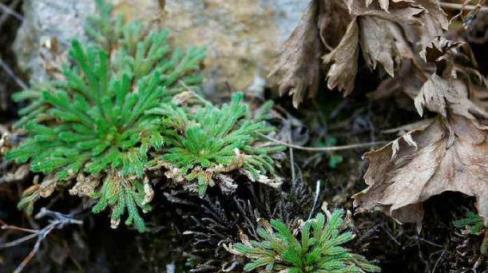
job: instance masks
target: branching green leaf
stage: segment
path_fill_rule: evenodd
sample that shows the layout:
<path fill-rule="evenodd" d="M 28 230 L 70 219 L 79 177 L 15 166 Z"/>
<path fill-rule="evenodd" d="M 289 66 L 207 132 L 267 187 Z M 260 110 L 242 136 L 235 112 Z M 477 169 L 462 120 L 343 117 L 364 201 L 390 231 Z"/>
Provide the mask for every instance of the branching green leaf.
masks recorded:
<path fill-rule="evenodd" d="M 160 150 L 165 144 L 165 135 L 172 135 L 161 116 L 152 114 L 152 110 L 170 102 L 174 96 L 183 90 L 182 86 L 192 86 L 199 83 L 201 78 L 198 74 L 200 63 L 205 54 L 205 48 L 192 48 L 186 51 L 171 48 L 168 42 L 168 31 L 149 30 L 139 22 L 125 23 L 121 17 L 111 17 L 112 7 L 103 1 L 97 0 L 99 15 L 88 19 L 86 31 L 94 43 L 86 44 L 73 40 L 69 53 L 71 64 L 66 64 L 63 70 L 64 79 L 59 82 L 43 83 L 31 90 L 18 93 L 14 99 L 31 102 L 19 113 L 24 116 L 17 125 L 27 130 L 27 138 L 21 145 L 7 154 L 7 159 L 22 163 L 30 162 L 31 171 L 53 175 L 60 181 L 69 181 L 81 174 L 96 176 L 104 181 L 101 189 L 93 197 L 98 199 L 98 204 L 93 208 L 93 212 L 100 212 L 108 207 L 112 208 L 112 222 L 118 222 L 126 211 L 128 215 L 127 224 L 133 224 L 141 231 L 145 227 L 138 209 L 148 210 L 143 202 L 145 194 L 140 182 L 148 165 L 150 151 Z M 32 211 L 32 202 L 21 201 L 21 205 Z"/>
<path fill-rule="evenodd" d="M 483 219 L 476 213 L 471 211 L 469 211 L 466 215 L 466 217 L 460 219 L 453 222 L 453 223 L 456 228 L 468 230 L 470 234 L 475 235 L 480 235 L 485 228 L 485 227 Z"/>
<path fill-rule="evenodd" d="M 35 85 L 31 90 L 22 91 L 15 95 L 15 100 L 27 102 L 27 106 L 19 112 L 23 116 L 17 124 L 27 132 L 26 139 L 16 148 L 10 151 L 6 157 L 19 163 L 29 163 L 31 171 L 45 174 L 55 181 L 46 189 L 40 186 L 32 187 L 18 206 L 32 212 L 35 200 L 51 194 L 58 182 L 65 184 L 77 181 L 70 193 L 95 198 L 97 202 L 92 211 L 97 214 L 110 208 L 112 226 L 116 227 L 124 215 L 128 215 L 125 223 L 143 231 L 145 227 L 140 211 L 146 212 L 153 193 L 150 184 L 145 182 L 147 169 L 165 161 L 170 170 L 178 169 L 178 175 L 188 182 L 196 181 L 198 193 L 203 196 L 208 186 L 213 186 L 217 176 L 239 170 L 255 180 L 271 179 L 276 176 L 274 155 L 284 147 L 262 143 L 261 135 L 270 133 L 274 128 L 266 122 L 272 103 L 267 103 L 253 115 L 248 105 L 244 103 L 242 93 L 235 94 L 231 102 L 220 107 L 215 106 L 189 90 L 201 83 L 199 69 L 205 54 L 205 48 L 173 49 L 168 42 L 169 31 L 163 30 L 152 30 L 138 21 L 126 23 L 122 16 L 112 17 L 112 6 L 101 0 L 97 0 L 99 15 L 90 18 L 86 25 L 86 32 L 93 42 L 87 44 L 74 39 L 69 50 L 69 62 L 63 68 L 64 79 Z M 181 98 L 188 93 L 192 93 L 199 103 L 181 103 Z"/>
<path fill-rule="evenodd" d="M 337 210 L 332 213 L 326 224 L 324 215 L 319 213 L 316 217 L 305 222 L 300 230 L 300 241 L 282 220 L 271 220 L 272 231 L 271 233 L 261 228 L 257 229 L 261 240 L 235 244 L 231 251 L 247 257 L 251 260 L 243 269 L 247 272 L 261 268 L 258 272 L 287 272 L 306 273 L 373 272 L 381 272 L 380 268 L 370 263 L 361 255 L 351 253 L 341 245 L 353 239 L 352 233 L 343 231 L 343 210 Z"/>
<path fill-rule="evenodd" d="M 215 174 L 229 172 L 241 168 L 251 175 L 252 179 L 257 180 L 262 176 L 269 174 L 275 176 L 275 161 L 272 155 L 283 150 L 282 146 L 261 143 L 261 134 L 266 134 L 274 130 L 263 118 L 266 117 L 266 112 L 258 111 L 259 116 L 253 117 L 247 104 L 243 103 L 243 93 L 235 93 L 229 105 L 225 104 L 219 108 L 210 104 L 205 104 L 194 113 L 186 112 L 176 106 L 165 105 L 154 111 L 165 117 L 177 133 L 166 137 L 170 147 L 167 153 L 162 156 L 162 160 L 168 162 L 173 167 L 178 169 L 182 176 L 189 180 L 197 180 L 199 185 L 199 193 L 204 195 L 207 185 L 213 185 Z M 263 105 L 269 110 L 270 104 Z"/>

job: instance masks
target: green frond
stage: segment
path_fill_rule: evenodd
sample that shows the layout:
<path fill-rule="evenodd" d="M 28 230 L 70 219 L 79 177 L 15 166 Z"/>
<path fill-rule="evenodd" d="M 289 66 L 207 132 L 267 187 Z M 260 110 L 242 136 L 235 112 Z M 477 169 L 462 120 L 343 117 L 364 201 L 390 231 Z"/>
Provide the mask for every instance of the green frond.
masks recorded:
<path fill-rule="evenodd" d="M 148 211 L 148 185 L 139 181 L 145 180 L 145 171 L 163 161 L 166 167 L 178 170 L 180 176 L 201 195 L 205 194 L 207 187 L 214 185 L 221 174 L 239 170 L 254 180 L 274 180 L 276 164 L 275 155 L 285 147 L 265 142 L 262 136 L 275 130 L 269 123 L 271 103 L 266 103 L 253 115 L 242 93 L 235 93 L 230 103 L 217 107 L 194 93 L 195 103 L 178 103 L 192 87 L 201 83 L 202 79 L 199 70 L 201 62 L 205 56 L 205 48 L 173 49 L 168 42 L 169 32 L 165 30 L 151 30 L 139 22 L 124 22 L 123 17 L 112 17 L 112 7 L 101 0 L 96 0 L 100 15 L 89 18 L 85 30 L 91 41 L 86 43 L 73 39 L 69 53 L 69 63 L 65 64 L 62 71 L 63 79 L 36 85 L 30 90 L 22 91 L 15 95 L 15 100 L 27 102 L 27 106 L 20 111 L 22 117 L 17 126 L 23 128 L 27 133 L 25 140 L 6 155 L 7 159 L 22 163 L 29 163 L 31 171 L 46 174 L 65 185 L 82 176 L 90 176 L 102 185 L 94 188 L 92 198 L 98 200 L 92 211 L 97 214 L 110 208 L 112 225 L 116 227 L 124 215 L 128 215 L 125 224 L 133 225 L 140 231 L 144 230 L 144 223 L 139 211 Z M 42 196 L 33 190 L 19 204 L 31 212 L 34 202 Z"/>
<path fill-rule="evenodd" d="M 341 245 L 353 239 L 352 233 L 343 231 L 344 227 L 342 210 L 337 210 L 332 213 L 326 224 L 324 215 L 320 213 L 313 219 L 308 220 L 301 226 L 299 235 L 294 235 L 287 225 L 280 220 L 271 220 L 272 230 L 258 228 L 257 232 L 261 241 L 251 241 L 245 244 L 239 243 L 233 246 L 233 251 L 250 259 L 243 269 L 247 272 L 261 268 L 265 268 L 262 272 L 326 273 L 351 272 L 381 272 L 380 268 L 367 261 L 363 256 L 350 252 Z"/>
<path fill-rule="evenodd" d="M 264 120 L 253 117 L 248 105 L 243 102 L 243 94 L 239 92 L 233 95 L 230 103 L 219 107 L 208 104 L 203 105 L 193 114 L 188 113 L 177 107 L 165 105 L 154 111 L 162 116 L 174 130 L 176 134 L 166 137 L 170 147 L 161 159 L 178 169 L 187 180 L 198 180 L 200 194 L 204 194 L 207 185 L 212 185 L 214 174 L 229 172 L 241 168 L 252 174 L 256 181 L 260 175 L 275 175 L 275 168 L 276 160 L 272 159 L 273 154 L 282 151 L 284 147 L 270 144 L 262 145 L 262 139 L 261 134 L 266 134 L 273 131 L 273 127 Z M 270 104 L 265 104 L 268 109 Z"/>
<path fill-rule="evenodd" d="M 469 233 L 473 235 L 480 235 L 485 228 L 485 225 L 483 220 L 481 216 L 480 217 L 477 213 L 470 211 L 469 211 L 464 218 L 459 219 L 453 222 L 454 226 L 457 228 L 461 229 L 465 229 L 470 232 Z"/>
<path fill-rule="evenodd" d="M 141 192 L 135 188 L 137 179 L 142 179 L 149 160 L 149 151 L 162 149 L 166 142 L 165 135 L 171 135 L 160 115 L 153 114 L 154 110 L 171 102 L 173 96 L 182 91 L 184 86 L 193 86 L 200 83 L 201 77 L 198 72 L 201 62 L 205 55 L 205 48 L 191 48 L 185 51 L 172 48 L 168 42 L 169 31 L 165 30 L 149 30 L 139 22 L 124 22 L 122 17 L 111 17 L 112 7 L 104 1 L 97 0 L 99 15 L 89 18 L 86 27 L 86 33 L 91 39 L 90 44 L 73 40 L 69 52 L 70 62 L 63 67 L 64 80 L 39 84 L 28 90 L 20 92 L 14 96 L 17 101 L 25 101 L 29 104 L 19 112 L 23 117 L 17 125 L 27 130 L 27 138 L 19 146 L 8 153 L 6 157 L 19 163 L 30 163 L 31 171 L 52 175 L 61 181 L 68 181 L 80 174 L 97 175 L 104 180 L 99 201 L 93 211 L 99 211 L 111 206 L 113 211 L 112 220 L 118 220 L 125 210 L 129 216 L 126 222 L 135 224 L 139 231 L 143 229 L 142 219 L 137 212 L 141 204 Z M 120 173 L 120 180 L 132 182 L 122 184 L 107 178 L 109 173 Z M 117 195 L 112 196 L 113 184 L 120 184 Z"/>
<path fill-rule="evenodd" d="M 111 176 L 106 178 L 100 191 L 95 193 L 93 197 L 98 199 L 97 204 L 92 209 L 92 213 L 99 213 L 103 211 L 108 207 L 112 208 L 111 218 L 112 226 L 113 228 L 117 227 L 126 211 L 128 215 L 126 222 L 127 226 L 133 224 L 142 233 L 145 229 L 145 225 L 143 220 L 139 213 L 139 209 L 146 213 L 150 208 L 146 202 L 147 191 L 144 190 L 144 185 L 137 180 L 130 181 L 121 176 Z"/>

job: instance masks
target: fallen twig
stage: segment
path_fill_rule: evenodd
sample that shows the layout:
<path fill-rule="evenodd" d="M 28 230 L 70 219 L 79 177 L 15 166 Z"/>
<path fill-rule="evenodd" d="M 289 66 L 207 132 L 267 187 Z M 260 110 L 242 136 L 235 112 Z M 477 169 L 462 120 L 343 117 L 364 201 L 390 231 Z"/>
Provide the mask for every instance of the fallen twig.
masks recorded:
<path fill-rule="evenodd" d="M 15 0 L 8 6 L 2 3 L 0 3 L 0 9 L 3 13 L 1 17 L 0 15 L 0 28 L 1 28 L 8 18 L 9 16 L 13 16 L 15 18 L 20 21 L 23 21 L 23 16 L 18 13 L 14 10 L 20 2 L 20 0 Z"/>
<path fill-rule="evenodd" d="M 30 252 L 21 262 L 17 267 L 13 273 L 20 273 L 31 260 L 38 251 L 42 242 L 53 230 L 57 229 L 61 229 L 68 225 L 80 225 L 84 222 L 73 218 L 73 215 L 69 214 L 64 214 L 46 209 L 47 208 L 42 208 L 39 213 L 35 217 L 35 219 L 38 219 L 46 217 L 50 218 L 48 225 L 41 229 L 33 229 L 23 228 L 7 224 L 0 220 L 0 229 L 5 230 L 12 230 L 24 232 L 30 234 L 10 242 L 4 243 L 0 243 L 0 249 L 10 248 L 18 245 L 33 239 L 37 238 L 33 248 Z"/>
<path fill-rule="evenodd" d="M 21 80 L 21 79 L 17 77 L 11 68 L 0 58 L 0 67 L 11 77 L 12 77 L 15 82 L 23 89 L 28 89 L 28 85 Z"/>

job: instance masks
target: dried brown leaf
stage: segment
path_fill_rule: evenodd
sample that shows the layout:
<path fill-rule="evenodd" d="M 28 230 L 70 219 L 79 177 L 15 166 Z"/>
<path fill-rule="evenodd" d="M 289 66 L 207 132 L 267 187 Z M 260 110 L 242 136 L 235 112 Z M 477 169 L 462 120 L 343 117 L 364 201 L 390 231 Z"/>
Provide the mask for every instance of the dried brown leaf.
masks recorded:
<path fill-rule="evenodd" d="M 296 108 L 302 102 L 307 92 L 312 96 L 317 92 L 320 83 L 321 65 L 320 58 L 324 53 L 324 49 L 321 43 L 319 31 L 317 24 L 317 15 L 319 11 L 319 1 L 313 1 L 308 10 L 297 27 L 284 45 L 284 48 L 276 65 L 270 75 L 277 74 L 280 79 L 280 83 L 279 88 L 280 94 L 289 94 L 293 96 L 293 103 Z"/>
<path fill-rule="evenodd" d="M 427 15 L 431 17 L 438 25 L 440 27 L 445 30 L 447 30 L 449 25 L 449 21 L 447 17 L 447 14 L 445 13 L 440 5 L 440 1 L 438 0 L 415 0 L 415 4 L 416 4 L 420 6 L 427 11 Z"/>
<path fill-rule="evenodd" d="M 364 58 L 369 66 L 375 70 L 378 62 L 382 64 L 386 72 L 392 77 L 394 76 L 395 64 L 405 59 L 410 59 L 414 58 L 413 53 L 410 48 L 402 33 L 402 29 L 395 23 L 375 16 L 365 16 L 359 18 L 361 34 L 360 43 Z"/>
<path fill-rule="evenodd" d="M 354 81 L 358 72 L 358 55 L 360 49 L 368 66 L 374 70 L 379 62 L 392 78 L 405 62 L 412 59 L 417 69 L 422 70 L 426 66 L 426 72 L 416 72 L 417 76 L 431 72 L 431 67 L 423 64 L 420 56 L 420 52 L 427 52 L 428 46 L 444 49 L 451 46 L 446 41 L 438 38 L 443 35 L 448 26 L 447 16 L 441 8 L 438 0 L 421 0 L 417 1 L 405 0 L 367 0 L 363 1 L 345 0 L 313 0 L 310 8 L 300 24 L 288 40 L 273 73 L 280 77 L 280 93 L 292 94 L 294 105 L 298 106 L 303 100 L 307 92 L 309 96 L 313 96 L 317 91 L 320 85 L 321 70 L 324 69 L 329 90 L 336 88 L 346 95 L 350 94 L 354 88 Z M 323 58 L 324 66 L 318 60 L 319 56 Z"/>
<path fill-rule="evenodd" d="M 414 99 L 417 95 L 422 86 L 425 81 L 425 76 L 416 69 L 413 62 L 409 60 L 403 61 L 394 78 L 389 78 L 381 82 L 380 84 L 374 92 L 368 94 L 368 97 L 374 100 L 383 99 L 394 95 L 398 96 L 404 94 L 410 99 Z M 409 108 L 411 107 L 411 103 L 409 99 Z"/>
<path fill-rule="evenodd" d="M 345 96 L 351 93 L 354 87 L 354 82 L 357 72 L 357 60 L 359 51 L 358 44 L 358 38 L 359 28 L 355 18 L 349 25 L 343 38 L 337 47 L 330 53 L 324 56 L 324 63 L 331 65 L 327 74 L 327 85 L 329 89 L 333 89 L 337 87 L 340 90 L 342 90 Z"/>
<path fill-rule="evenodd" d="M 485 111 L 474 104 L 468 97 L 468 91 L 466 86 L 462 81 L 448 80 L 443 79 L 434 73 L 429 80 L 425 82 L 422 88 L 414 101 L 415 106 L 420 116 L 423 116 L 423 109 L 425 108 L 431 111 L 439 114 L 446 118 L 448 117 L 448 113 L 450 113 L 465 117 L 471 120 L 482 119 L 488 119 L 488 115 Z"/>
<path fill-rule="evenodd" d="M 361 47 L 364 57 L 368 65 L 374 69 L 378 63 L 382 64 L 386 71 L 390 76 L 394 76 L 395 65 L 405 59 L 409 59 L 414 58 L 414 52 L 404 36 L 401 24 L 421 24 L 417 17 L 426 10 L 420 7 L 414 6 L 409 6 L 395 7 L 387 11 L 370 2 L 352 1 L 342 1 L 343 8 L 347 8 L 353 19 L 349 23 L 346 31 L 339 44 L 328 54 L 324 56 L 324 62 L 329 68 L 327 75 L 327 85 L 329 89 L 337 88 L 346 95 L 350 94 L 354 87 L 354 82 L 357 72 L 357 67 L 359 47 Z M 328 31 L 332 32 L 333 28 Z"/>
<path fill-rule="evenodd" d="M 446 58 L 446 54 L 451 53 L 451 49 L 455 49 L 463 45 L 463 43 L 450 40 L 446 39 L 446 38 L 441 36 L 437 36 L 425 45 L 419 53 L 420 56 L 425 62 L 430 61 L 434 62 L 439 61 Z"/>
<path fill-rule="evenodd" d="M 462 116 L 452 115 L 449 119 L 438 117 L 426 128 L 421 128 L 410 132 L 382 148 L 365 154 L 365 158 L 369 161 L 369 168 L 365 175 L 365 180 L 369 187 L 354 196 L 356 206 L 362 211 L 378 207 L 382 208 L 385 212 L 401 222 L 421 222 L 423 216 L 422 203 L 431 197 L 447 191 L 453 191 L 476 197 L 478 210 L 481 216 L 488 220 L 488 129 Z"/>
<path fill-rule="evenodd" d="M 379 4 L 379 5 L 383 10 L 388 11 L 389 6 L 390 2 L 390 0 L 377 0 Z M 392 2 L 396 3 L 401 2 L 413 2 L 413 0 L 392 0 Z M 373 3 L 373 0 L 366 0 L 365 2 L 367 7 Z"/>
<path fill-rule="evenodd" d="M 463 82 L 456 80 L 445 80 L 434 74 L 424 85 L 415 99 L 415 104 L 421 116 L 424 108 L 439 114 L 432 122 L 409 132 L 382 148 L 365 154 L 365 158 L 369 161 L 369 167 L 365 175 L 365 181 L 369 187 L 362 192 L 355 195 L 355 205 L 359 207 L 359 211 L 380 207 L 387 213 L 402 222 L 421 222 L 423 214 L 422 202 L 435 195 L 448 191 L 455 191 L 476 197 L 478 209 L 481 216 L 488 220 L 488 125 L 488 113 L 469 100 L 467 87 Z"/>
<path fill-rule="evenodd" d="M 409 4 L 411 5 L 403 5 L 391 7 L 388 11 L 383 10 L 378 6 L 373 4 L 367 6 L 364 2 L 360 1 L 348 0 L 346 4 L 348 10 L 351 15 L 356 16 L 373 16 L 381 18 L 387 20 L 403 24 L 416 24 L 420 26 L 422 22 L 420 19 L 420 15 L 426 11 L 426 10 L 419 5 Z"/>

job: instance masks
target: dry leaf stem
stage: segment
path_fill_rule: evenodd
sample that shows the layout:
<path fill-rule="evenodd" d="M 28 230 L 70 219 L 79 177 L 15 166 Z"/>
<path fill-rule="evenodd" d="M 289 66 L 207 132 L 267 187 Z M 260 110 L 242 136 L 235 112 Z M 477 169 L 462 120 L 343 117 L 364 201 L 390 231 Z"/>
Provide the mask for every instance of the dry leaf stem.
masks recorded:
<path fill-rule="evenodd" d="M 487 6 L 473 5 L 466 5 L 455 3 L 440 3 L 441 7 L 445 8 L 446 9 L 463 10 L 472 11 L 470 10 L 475 10 L 479 8 L 480 11 L 488 11 L 488 7 Z"/>
<path fill-rule="evenodd" d="M 347 145 L 332 146 L 328 147 L 309 147 L 297 145 L 278 140 L 265 135 L 259 134 L 263 137 L 275 143 L 283 145 L 290 148 L 311 152 L 330 152 L 335 151 L 348 150 L 362 148 L 366 148 L 379 145 L 385 144 L 388 142 L 384 141 L 380 141 L 364 143 L 351 144 Z"/>

